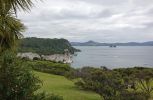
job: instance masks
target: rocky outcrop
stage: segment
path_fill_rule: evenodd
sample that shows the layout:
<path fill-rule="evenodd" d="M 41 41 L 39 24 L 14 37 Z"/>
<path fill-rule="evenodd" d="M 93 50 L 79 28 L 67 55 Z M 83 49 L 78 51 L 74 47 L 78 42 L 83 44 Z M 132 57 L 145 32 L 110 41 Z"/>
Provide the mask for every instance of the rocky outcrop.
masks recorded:
<path fill-rule="evenodd" d="M 25 53 L 18 53 L 18 55 L 17 56 L 22 58 L 26 58 L 32 60 L 39 59 L 52 61 L 59 62 L 68 63 L 72 63 L 73 61 L 72 60 L 72 56 L 69 52 L 65 50 L 65 54 L 60 54 L 46 55 L 39 55 L 36 53 L 29 52 Z"/>
<path fill-rule="evenodd" d="M 26 52 L 28 53 L 18 53 L 17 56 L 22 58 L 26 58 L 31 60 L 35 60 L 33 59 L 36 58 L 41 59 L 40 55 L 36 54 L 38 53 Z"/>
<path fill-rule="evenodd" d="M 59 62 L 68 63 L 72 63 L 72 56 L 71 55 L 61 54 L 56 54 L 52 55 L 43 55 L 42 56 L 41 55 L 42 59 L 52 61 Z"/>

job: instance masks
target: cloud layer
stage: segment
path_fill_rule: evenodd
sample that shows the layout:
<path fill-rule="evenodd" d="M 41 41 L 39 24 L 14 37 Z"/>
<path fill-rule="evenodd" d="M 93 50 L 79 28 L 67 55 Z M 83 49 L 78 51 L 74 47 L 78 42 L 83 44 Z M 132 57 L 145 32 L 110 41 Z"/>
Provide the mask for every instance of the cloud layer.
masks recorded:
<path fill-rule="evenodd" d="M 101 42 L 120 42 L 137 41 L 141 42 L 142 41 L 148 41 L 153 40 L 153 0 L 45 0 L 42 2 L 35 2 L 35 7 L 33 7 L 30 13 L 20 12 L 17 16 L 24 22 L 28 29 L 27 30 L 24 34 L 27 37 L 32 37 L 53 38 L 65 38 L 71 41 L 84 41 L 93 40 Z"/>

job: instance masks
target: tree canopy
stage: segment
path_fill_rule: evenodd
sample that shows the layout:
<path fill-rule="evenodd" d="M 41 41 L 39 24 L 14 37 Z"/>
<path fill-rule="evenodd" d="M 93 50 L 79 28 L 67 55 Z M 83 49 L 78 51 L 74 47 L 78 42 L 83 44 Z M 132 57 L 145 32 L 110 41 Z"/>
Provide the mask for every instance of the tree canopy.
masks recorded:
<path fill-rule="evenodd" d="M 72 54 L 77 51 L 80 51 L 78 50 L 71 46 L 71 45 L 68 40 L 64 39 L 49 39 L 37 38 L 31 37 L 33 38 L 26 38 L 22 39 L 20 44 L 19 51 L 20 52 L 32 52 L 45 55 L 58 53 L 60 54 L 64 53 L 64 50 L 67 49 L 68 49 L 71 54 Z"/>

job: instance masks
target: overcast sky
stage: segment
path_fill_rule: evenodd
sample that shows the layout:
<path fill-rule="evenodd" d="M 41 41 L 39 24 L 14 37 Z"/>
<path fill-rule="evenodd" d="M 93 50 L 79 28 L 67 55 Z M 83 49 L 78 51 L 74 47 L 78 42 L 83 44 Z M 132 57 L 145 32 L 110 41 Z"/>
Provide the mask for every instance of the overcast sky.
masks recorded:
<path fill-rule="evenodd" d="M 29 13 L 21 12 L 18 14 L 18 18 L 19 18 L 23 21 L 27 28 L 26 32 L 24 34 L 25 37 L 31 37 L 52 38 L 65 38 L 69 40 L 74 42 L 79 41 L 83 42 L 84 41 L 92 40 L 100 42 L 120 42 L 139 41 L 137 42 L 149 41 L 153 40 L 153 0 L 43 0 L 43 2 L 38 1 L 34 3 L 36 4 L 35 5 Z"/>

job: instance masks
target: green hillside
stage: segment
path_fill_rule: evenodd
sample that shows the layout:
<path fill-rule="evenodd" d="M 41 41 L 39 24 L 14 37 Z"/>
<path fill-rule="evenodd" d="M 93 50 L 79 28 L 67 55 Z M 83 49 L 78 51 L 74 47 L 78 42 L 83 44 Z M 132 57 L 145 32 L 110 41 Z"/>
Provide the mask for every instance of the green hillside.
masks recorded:
<path fill-rule="evenodd" d="M 20 52 L 32 52 L 45 55 L 58 53 L 59 54 L 65 53 L 64 52 L 64 50 L 67 49 L 69 50 L 71 54 L 72 54 L 77 51 L 80 51 L 78 50 L 71 46 L 71 45 L 68 40 L 64 39 L 51 39 L 37 38 L 33 37 L 31 38 L 23 38 L 20 43 L 19 48 L 20 46 L 19 51 Z"/>
<path fill-rule="evenodd" d="M 35 72 L 36 76 L 37 74 L 43 82 L 43 86 L 41 90 L 39 91 L 46 91 L 48 93 L 53 93 L 63 96 L 64 100 L 101 100 L 101 97 L 99 95 L 92 92 L 80 90 L 76 87 L 75 86 L 73 82 L 69 80 L 62 76 L 55 75 L 38 72 Z"/>

